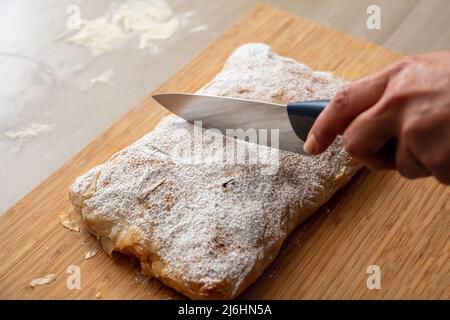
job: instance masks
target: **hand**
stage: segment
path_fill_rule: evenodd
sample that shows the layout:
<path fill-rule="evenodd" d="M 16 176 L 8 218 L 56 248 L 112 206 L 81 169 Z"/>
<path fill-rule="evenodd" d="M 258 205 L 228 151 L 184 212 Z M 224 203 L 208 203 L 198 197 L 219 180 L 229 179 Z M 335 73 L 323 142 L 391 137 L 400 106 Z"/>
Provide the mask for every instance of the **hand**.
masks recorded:
<path fill-rule="evenodd" d="M 375 74 L 351 83 L 336 95 L 314 123 L 304 147 L 305 151 L 310 154 L 318 154 L 326 150 L 338 134 L 343 134 L 344 147 L 348 153 L 372 169 L 396 169 L 406 178 L 417 178 L 432 175 L 443 184 L 450 184 L 450 51 L 406 57 Z"/>

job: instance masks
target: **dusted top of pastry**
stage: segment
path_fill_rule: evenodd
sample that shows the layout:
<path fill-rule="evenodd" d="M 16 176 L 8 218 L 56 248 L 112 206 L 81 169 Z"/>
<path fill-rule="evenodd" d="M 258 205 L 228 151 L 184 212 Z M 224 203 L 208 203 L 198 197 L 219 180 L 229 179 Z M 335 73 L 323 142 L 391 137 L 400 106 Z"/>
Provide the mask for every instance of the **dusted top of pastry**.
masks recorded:
<path fill-rule="evenodd" d="M 266 154 L 265 163 L 231 164 L 217 161 L 214 142 L 218 139 L 233 149 L 224 149 L 224 158 L 242 145 L 252 150 L 258 146 L 204 131 L 201 158 L 193 152 L 187 162 L 186 150 L 191 150 L 194 126 L 173 115 L 167 117 L 150 133 L 77 179 L 71 189 L 71 197 L 75 206 L 82 214 L 89 229 L 116 249 L 136 255 L 151 273 L 191 297 L 231 298 L 237 295 L 259 276 L 277 254 L 281 244 L 294 227 L 328 199 L 359 167 L 353 164 L 338 140 L 322 155 L 314 157 L 259 146 Z M 345 83 L 325 72 L 315 72 L 304 65 L 287 58 L 280 57 L 265 44 L 248 44 L 238 48 L 230 57 L 223 70 L 199 92 L 204 94 L 229 96 L 284 103 L 288 101 L 329 98 Z"/>

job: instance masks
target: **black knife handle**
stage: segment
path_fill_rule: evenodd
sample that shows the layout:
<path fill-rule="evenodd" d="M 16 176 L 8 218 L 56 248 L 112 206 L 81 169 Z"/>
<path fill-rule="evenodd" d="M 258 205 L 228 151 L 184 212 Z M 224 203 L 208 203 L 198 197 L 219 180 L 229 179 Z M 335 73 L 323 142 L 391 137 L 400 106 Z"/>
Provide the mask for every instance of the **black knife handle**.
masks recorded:
<path fill-rule="evenodd" d="M 327 105 L 329 104 L 330 100 L 312 100 L 314 101 L 309 101 L 293 102 L 288 104 L 287 109 L 289 117 L 290 122 L 295 133 L 301 140 L 306 141 L 307 136 L 315 120 Z"/>

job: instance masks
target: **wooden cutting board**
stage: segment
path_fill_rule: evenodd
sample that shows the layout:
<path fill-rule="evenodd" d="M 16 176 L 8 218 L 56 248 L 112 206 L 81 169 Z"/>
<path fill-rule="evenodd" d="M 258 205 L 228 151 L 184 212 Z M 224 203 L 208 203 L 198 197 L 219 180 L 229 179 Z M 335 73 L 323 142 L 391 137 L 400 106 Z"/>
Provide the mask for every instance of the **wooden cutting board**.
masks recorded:
<path fill-rule="evenodd" d="M 364 170 L 288 238 L 279 256 L 259 280 L 241 296 L 246 299 L 357 298 L 379 299 L 384 298 L 449 298 L 449 245 L 450 189 L 431 180 L 407 181 L 395 173 L 376 172 Z M 0 218 L 0 298 L 89 299 L 101 298 L 106 299 L 174 299 L 183 297 L 154 279 L 150 280 L 140 275 L 136 263 L 128 258 L 118 255 L 111 258 L 101 251 L 93 258 L 85 260 L 84 253 L 97 242 L 81 225 L 81 232 L 70 231 L 60 225 L 57 218 L 60 212 L 72 212 L 67 190 L 76 177 L 106 160 L 115 152 L 127 146 L 151 130 L 166 112 L 148 97 L 4 214 Z M 194 92 L 216 75 L 231 52 L 239 45 L 250 42 L 264 42 L 269 44 L 279 53 L 305 63 L 315 69 L 332 71 L 343 78 L 353 79 L 369 74 L 398 59 L 400 55 L 378 46 L 360 41 L 268 6 L 258 6 L 156 91 Z M 371 265 L 378 265 L 381 271 L 381 289 L 369 290 L 366 285 L 367 269 Z M 73 265 L 80 267 L 81 289 L 67 289 L 66 282 L 69 276 L 66 269 Z M 29 281 L 51 273 L 57 276 L 54 282 L 45 286 L 30 288 Z"/>

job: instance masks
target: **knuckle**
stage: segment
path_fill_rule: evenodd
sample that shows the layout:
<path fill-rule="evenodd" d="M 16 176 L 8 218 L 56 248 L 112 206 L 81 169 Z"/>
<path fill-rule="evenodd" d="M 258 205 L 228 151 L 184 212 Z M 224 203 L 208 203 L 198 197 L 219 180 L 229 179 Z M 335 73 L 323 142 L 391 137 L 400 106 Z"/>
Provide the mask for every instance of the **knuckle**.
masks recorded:
<path fill-rule="evenodd" d="M 350 90 L 348 86 L 346 86 L 341 89 L 333 98 L 333 103 L 334 107 L 337 112 L 342 112 L 347 109 L 347 108 L 349 104 L 349 90 Z"/>
<path fill-rule="evenodd" d="M 343 140 L 344 148 L 348 154 L 349 154 L 352 156 L 358 156 L 358 150 L 356 142 L 355 144 L 355 139 L 349 134 L 348 133 L 344 133 Z"/>
<path fill-rule="evenodd" d="M 423 133 L 422 122 L 418 117 L 413 117 L 407 120 L 406 120 L 404 124 L 403 125 L 401 135 L 405 142 L 410 143 L 414 143 L 421 135 Z"/>
<path fill-rule="evenodd" d="M 389 93 L 386 98 L 386 104 L 390 106 L 394 106 L 399 107 L 397 106 L 401 104 L 401 102 L 410 97 L 413 93 L 411 89 L 410 85 L 404 78 L 402 79 L 396 78 L 390 83 L 389 88 Z"/>
<path fill-rule="evenodd" d="M 389 114 L 390 117 L 398 117 L 405 109 L 405 103 L 403 103 L 408 97 L 408 88 L 403 89 L 403 85 L 396 81 L 392 81 L 388 86 L 383 97 L 379 102 L 377 107 L 374 110 L 374 114 L 380 116 Z"/>
<path fill-rule="evenodd" d="M 393 66 L 392 70 L 392 74 L 394 75 L 406 69 L 410 64 L 410 62 L 405 59 L 401 59 L 400 61 L 396 62 Z"/>
<path fill-rule="evenodd" d="M 416 76 L 415 73 L 416 73 L 413 66 L 413 63 L 407 60 L 403 60 L 396 63 L 393 68 L 390 77 L 388 88 L 390 95 L 390 99 L 395 101 L 403 99 L 409 96 L 414 93 L 414 86 Z"/>
<path fill-rule="evenodd" d="M 407 56 L 402 58 L 394 64 L 394 71 L 401 71 L 406 69 L 412 64 L 415 62 L 415 58 L 412 56 Z"/>
<path fill-rule="evenodd" d="M 403 81 L 394 81 L 390 88 L 390 90 L 387 101 L 389 105 L 396 105 L 403 100 L 408 97 L 409 97 L 410 93 L 410 89 L 407 84 Z"/>
<path fill-rule="evenodd" d="M 357 119 L 359 122 L 360 123 L 369 124 L 375 121 L 379 118 L 377 114 L 374 111 L 376 110 L 370 110 L 373 112 L 365 112 L 359 115 L 358 115 Z"/>

